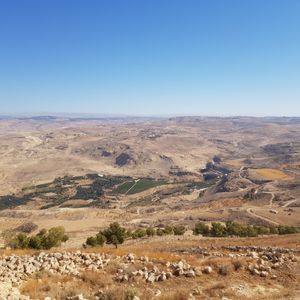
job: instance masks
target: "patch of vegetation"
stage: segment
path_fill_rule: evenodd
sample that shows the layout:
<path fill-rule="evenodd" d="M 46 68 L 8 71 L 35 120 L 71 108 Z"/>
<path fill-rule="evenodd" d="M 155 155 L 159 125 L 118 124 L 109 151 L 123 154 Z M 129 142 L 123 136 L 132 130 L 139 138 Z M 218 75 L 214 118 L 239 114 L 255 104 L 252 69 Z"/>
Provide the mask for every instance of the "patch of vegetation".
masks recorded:
<path fill-rule="evenodd" d="M 115 245 L 116 247 L 121 244 L 127 239 L 137 239 L 145 237 L 152 237 L 156 235 L 158 236 L 171 235 L 182 235 L 186 232 L 186 228 L 182 225 L 168 226 L 161 228 L 154 229 L 153 227 L 141 228 L 134 230 L 127 230 L 123 227 L 121 227 L 119 223 L 115 222 L 115 223 L 110 224 L 109 228 L 99 232 L 96 236 L 90 237 L 87 238 L 85 245 L 93 247 L 102 246 L 106 243 Z"/>
<path fill-rule="evenodd" d="M 166 184 L 168 183 L 164 180 L 156 180 L 152 178 L 142 178 L 137 181 L 132 181 L 126 182 L 120 185 L 113 191 L 114 193 L 125 194 L 134 194 L 139 193 L 151 188 L 162 185 Z"/>
<path fill-rule="evenodd" d="M 193 231 L 195 235 L 201 234 L 202 236 L 220 237 L 236 236 L 243 237 L 255 237 L 260 235 L 279 234 L 291 234 L 300 232 L 300 228 L 298 227 L 282 225 L 278 226 L 268 226 L 244 225 L 234 222 L 229 221 L 224 225 L 217 222 L 213 222 L 210 227 L 204 223 L 201 222 L 196 224 Z"/>
<path fill-rule="evenodd" d="M 208 180 L 210 181 L 200 182 L 192 182 L 187 184 L 187 188 L 192 189 L 202 189 L 207 188 L 213 185 L 218 181 L 214 180 Z"/>
<path fill-rule="evenodd" d="M 20 233 L 13 236 L 11 240 L 5 245 L 13 249 L 49 249 L 60 246 L 64 242 L 68 241 L 68 237 L 65 233 L 65 229 L 61 226 L 57 227 L 54 227 L 48 230 L 43 229 L 38 233 L 36 235 L 30 236 L 24 233 Z"/>
<path fill-rule="evenodd" d="M 128 193 L 128 194 L 132 194 L 139 193 L 148 189 L 158 186 L 163 185 L 167 183 L 165 180 L 156 180 L 149 178 L 143 178 L 141 179 L 140 179 Z"/>
<path fill-rule="evenodd" d="M 122 184 L 115 188 L 113 192 L 117 194 L 125 194 L 135 183 L 135 181 L 128 181 L 130 182 L 126 182 Z"/>
<path fill-rule="evenodd" d="M 32 200 L 32 194 L 27 194 L 22 197 L 18 197 L 14 195 L 1 196 L 0 199 L 0 210 L 2 210 L 12 208 L 26 204 Z"/>
<path fill-rule="evenodd" d="M 17 207 L 21 205 L 24 205 L 31 201 L 33 201 L 37 198 L 45 200 L 45 204 L 40 209 L 47 209 L 56 206 L 58 206 L 69 200 L 76 200 L 78 199 L 82 200 L 99 199 L 104 193 L 104 189 L 111 189 L 115 186 L 127 181 L 132 178 L 125 176 L 100 176 L 97 174 L 88 174 L 84 176 L 68 176 L 55 178 L 53 182 L 42 184 L 28 188 L 23 189 L 23 195 L 19 196 L 13 195 L 0 196 L 0 210 Z M 84 187 L 80 185 L 80 181 L 88 179 L 92 182 Z M 26 193 L 28 190 L 35 192 Z M 49 195 L 50 192 L 54 195 Z M 97 203 L 93 204 L 97 206 Z"/>

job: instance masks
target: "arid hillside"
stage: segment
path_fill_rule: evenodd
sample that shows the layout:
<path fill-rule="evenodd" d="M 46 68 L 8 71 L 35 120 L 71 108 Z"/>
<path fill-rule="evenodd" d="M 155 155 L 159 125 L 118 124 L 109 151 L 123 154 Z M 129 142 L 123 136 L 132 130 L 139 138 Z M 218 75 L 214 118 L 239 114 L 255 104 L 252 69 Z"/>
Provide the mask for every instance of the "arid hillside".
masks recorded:
<path fill-rule="evenodd" d="M 300 239 L 297 231 L 300 224 L 300 142 L 300 120 L 296 118 L 229 118 L 185 117 L 164 119 L 144 118 L 125 118 L 97 119 L 50 117 L 0 118 L 0 223 L 2 254 L 1 262 L 0 299 L 74 299 L 123 300 L 155 299 L 168 300 L 221 299 L 299 299 L 299 263 Z M 12 237 L 19 233 L 24 242 L 24 233 L 32 237 L 44 228 L 48 229 L 56 226 L 63 226 L 69 239 L 56 249 L 42 253 L 38 251 L 5 249 Z M 84 248 L 88 239 L 113 222 L 117 222 L 126 229 L 128 234 L 124 244 L 117 249 L 108 244 L 101 248 Z M 235 222 L 244 233 L 221 233 L 192 235 L 198 223 L 205 228 L 226 228 Z M 167 228 L 185 229 L 180 235 L 166 233 Z M 142 234 L 149 228 L 156 231 L 156 236 Z"/>

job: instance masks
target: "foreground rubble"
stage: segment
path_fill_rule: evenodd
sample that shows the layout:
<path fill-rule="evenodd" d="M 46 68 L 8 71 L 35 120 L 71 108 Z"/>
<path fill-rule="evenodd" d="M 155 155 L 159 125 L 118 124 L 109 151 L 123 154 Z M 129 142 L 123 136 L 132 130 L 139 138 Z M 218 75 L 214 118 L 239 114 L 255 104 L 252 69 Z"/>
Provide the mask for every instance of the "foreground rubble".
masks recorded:
<path fill-rule="evenodd" d="M 115 274 L 106 274 L 112 277 L 117 284 L 134 282 L 140 280 L 150 287 L 157 283 L 173 280 L 176 278 L 184 278 L 191 281 L 198 277 L 220 275 L 225 276 L 228 272 L 228 266 L 216 263 L 212 264 L 210 259 L 224 257 L 232 260 L 235 272 L 242 268 L 249 276 L 256 276 L 259 278 L 265 278 L 276 279 L 278 271 L 284 267 L 297 264 L 298 260 L 293 250 L 282 248 L 244 247 L 235 246 L 233 247 L 223 247 L 222 251 L 209 251 L 209 249 L 198 249 L 203 254 L 203 258 L 199 258 L 199 264 L 195 265 L 188 264 L 186 260 L 182 259 L 176 262 L 172 261 L 164 261 L 150 258 L 146 256 L 137 256 L 131 253 L 123 256 L 114 256 L 106 254 L 74 252 L 66 252 L 46 253 L 42 252 L 36 255 L 25 255 L 21 256 L 17 255 L 3 256 L 0 259 L 0 299 L 17 300 L 25 299 L 29 300 L 30 296 L 22 295 L 19 288 L 23 284 L 36 274 L 43 271 L 50 275 L 67 275 L 76 278 L 80 278 L 81 274 L 86 271 L 99 272 L 106 272 L 106 268 L 112 264 L 119 266 L 118 267 Z M 105 299 L 105 291 L 98 291 L 94 292 L 92 297 L 81 294 L 67 298 L 71 300 L 96 299 L 100 300 Z M 191 289 L 191 294 L 189 300 L 196 299 L 199 294 L 195 289 Z M 153 292 L 153 297 L 159 297 L 161 293 L 160 289 Z M 51 300 L 50 296 L 45 293 L 45 300 Z M 131 299 L 139 300 L 138 295 Z"/>

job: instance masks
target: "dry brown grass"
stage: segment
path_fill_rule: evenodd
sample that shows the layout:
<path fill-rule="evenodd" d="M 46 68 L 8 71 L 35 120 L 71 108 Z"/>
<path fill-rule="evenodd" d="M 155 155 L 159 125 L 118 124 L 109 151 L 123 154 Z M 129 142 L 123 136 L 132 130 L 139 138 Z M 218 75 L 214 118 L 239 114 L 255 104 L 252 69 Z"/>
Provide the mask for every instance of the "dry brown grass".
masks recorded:
<path fill-rule="evenodd" d="M 270 169 L 266 168 L 264 169 L 255 169 L 255 173 L 260 176 L 270 180 L 280 180 L 284 181 L 286 180 L 290 180 L 293 178 L 282 171 L 277 169 Z"/>
<path fill-rule="evenodd" d="M 92 248 L 85 249 L 84 252 L 98 252 L 111 254 L 115 256 L 122 256 L 132 252 L 137 256 L 146 256 L 153 260 L 170 261 L 178 261 L 182 256 L 176 255 L 178 254 L 171 253 L 168 251 L 162 251 L 160 247 L 159 248 L 153 247 L 151 242 L 147 243 L 139 244 L 139 241 L 134 243 L 126 244 L 119 246 L 119 248 L 115 248 L 111 246 Z"/>
<path fill-rule="evenodd" d="M 30 279 L 22 286 L 21 290 L 24 295 L 28 295 L 33 299 L 44 299 L 45 296 L 49 296 L 58 300 L 63 300 L 70 296 L 74 296 L 82 293 L 88 295 L 89 291 L 89 286 L 84 283 L 83 281 L 79 281 L 74 278 L 70 276 L 51 276 L 47 275 L 42 278 L 36 279 Z"/>
<path fill-rule="evenodd" d="M 189 296 L 190 292 L 187 288 L 174 288 L 174 290 L 172 291 L 164 292 L 162 296 L 156 297 L 159 300 L 187 300 Z"/>
<path fill-rule="evenodd" d="M 40 251 L 32 249 L 2 249 L 4 250 L 0 250 L 0 254 L 1 256 L 18 255 L 34 255 L 39 253 Z"/>
<path fill-rule="evenodd" d="M 96 287 L 99 288 L 104 288 L 113 284 L 113 281 L 111 277 L 106 273 L 102 273 L 91 271 L 84 271 L 86 272 L 82 273 L 80 277 L 83 282 L 90 286 Z"/>
<path fill-rule="evenodd" d="M 238 168 L 242 166 L 244 162 L 244 159 L 236 159 L 234 160 L 227 160 L 226 163 L 227 164 L 234 167 Z"/>

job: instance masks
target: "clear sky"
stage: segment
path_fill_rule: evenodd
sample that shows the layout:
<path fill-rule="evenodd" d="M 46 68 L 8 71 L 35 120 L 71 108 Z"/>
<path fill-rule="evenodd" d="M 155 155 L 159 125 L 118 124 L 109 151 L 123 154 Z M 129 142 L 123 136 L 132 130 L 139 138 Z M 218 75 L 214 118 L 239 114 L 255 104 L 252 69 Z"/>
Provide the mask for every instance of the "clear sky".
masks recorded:
<path fill-rule="evenodd" d="M 43 112 L 137 114 L 147 115 L 164 114 L 193 115 L 300 115 L 300 0 L 87 0 L 0 0 L 0 114 L 11 113 L 38 113 Z"/>

